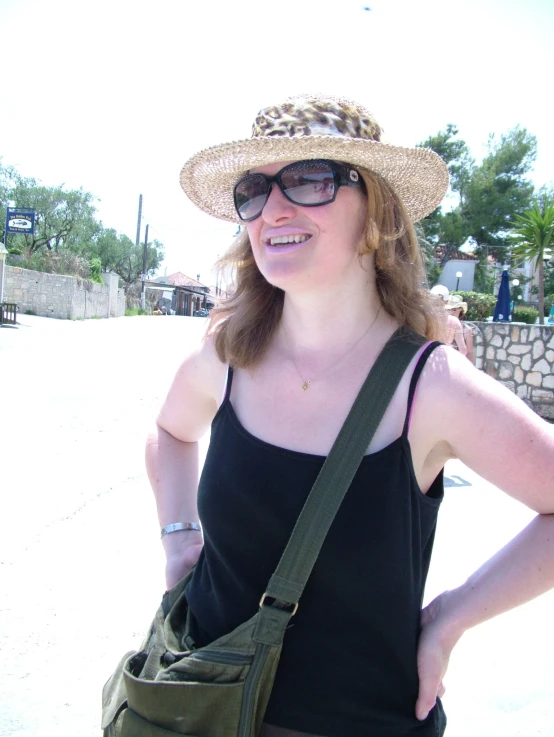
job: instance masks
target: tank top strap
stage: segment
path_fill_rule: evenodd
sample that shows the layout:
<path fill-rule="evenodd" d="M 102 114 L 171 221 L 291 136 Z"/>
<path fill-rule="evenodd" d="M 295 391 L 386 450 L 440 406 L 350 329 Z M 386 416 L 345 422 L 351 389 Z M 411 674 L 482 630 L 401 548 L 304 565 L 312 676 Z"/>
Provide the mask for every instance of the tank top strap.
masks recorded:
<path fill-rule="evenodd" d="M 228 402 L 230 398 L 231 389 L 233 376 L 233 368 L 229 365 L 227 376 L 226 386 L 224 398 L 221 407 Z"/>
<path fill-rule="evenodd" d="M 431 353 L 442 343 L 438 341 L 433 341 L 427 343 L 421 348 L 417 362 L 411 378 L 408 397 L 406 417 L 403 429 L 402 436 L 406 437 L 409 431 L 413 401 L 415 396 L 416 391 L 419 378 L 424 367 Z"/>

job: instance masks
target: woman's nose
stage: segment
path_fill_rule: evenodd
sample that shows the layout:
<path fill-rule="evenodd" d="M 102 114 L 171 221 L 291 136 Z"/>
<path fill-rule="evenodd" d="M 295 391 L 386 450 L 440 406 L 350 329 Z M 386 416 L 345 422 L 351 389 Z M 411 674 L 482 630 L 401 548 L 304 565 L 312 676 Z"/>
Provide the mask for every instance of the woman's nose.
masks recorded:
<path fill-rule="evenodd" d="M 267 222 L 274 223 L 294 217 L 296 214 L 296 208 L 294 204 L 286 198 L 276 182 L 273 182 L 271 190 L 268 199 L 262 211 L 262 217 Z"/>

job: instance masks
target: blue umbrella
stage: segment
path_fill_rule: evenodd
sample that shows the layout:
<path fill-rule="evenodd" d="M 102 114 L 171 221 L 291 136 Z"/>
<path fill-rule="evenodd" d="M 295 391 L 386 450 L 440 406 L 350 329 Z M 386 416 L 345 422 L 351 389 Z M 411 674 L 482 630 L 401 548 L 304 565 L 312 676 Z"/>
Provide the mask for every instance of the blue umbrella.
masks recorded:
<path fill-rule="evenodd" d="M 498 321 L 506 322 L 511 320 L 510 301 L 510 291 L 508 270 L 503 270 L 497 300 L 494 312 L 493 321 L 497 322 Z"/>

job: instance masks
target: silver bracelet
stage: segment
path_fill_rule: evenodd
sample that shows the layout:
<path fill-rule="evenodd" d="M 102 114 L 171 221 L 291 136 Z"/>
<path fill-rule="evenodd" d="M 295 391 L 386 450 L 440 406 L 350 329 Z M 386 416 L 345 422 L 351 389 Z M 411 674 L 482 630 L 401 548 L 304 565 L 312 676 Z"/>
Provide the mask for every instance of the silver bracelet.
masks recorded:
<path fill-rule="evenodd" d="M 203 531 L 199 523 L 193 522 L 179 522 L 177 523 L 172 523 L 165 526 L 161 529 L 161 539 L 165 536 L 174 532 L 186 530 Z"/>

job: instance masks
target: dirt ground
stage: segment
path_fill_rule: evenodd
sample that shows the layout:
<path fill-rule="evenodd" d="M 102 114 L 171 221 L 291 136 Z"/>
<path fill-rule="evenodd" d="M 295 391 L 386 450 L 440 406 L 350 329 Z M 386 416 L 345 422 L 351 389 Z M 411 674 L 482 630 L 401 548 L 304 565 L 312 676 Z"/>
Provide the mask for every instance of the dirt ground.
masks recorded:
<path fill-rule="evenodd" d="M 202 336 L 204 318 L 139 317 L 69 322 L 22 315 L 19 328 L 0 328 L 0 484 L 3 508 L 0 530 L 0 735 L 78 737 L 99 734 L 101 687 L 122 655 L 141 641 L 163 592 L 163 560 L 153 501 L 144 470 L 144 439 L 180 360 Z M 554 638 L 550 637 L 554 613 L 553 593 L 465 634 L 451 658 L 444 704 L 449 718 L 448 737 L 530 737 L 554 735 Z M 471 571 L 526 524 L 532 514 L 456 461 L 448 464 L 446 498 L 442 508 L 426 599 L 463 581 Z"/>

